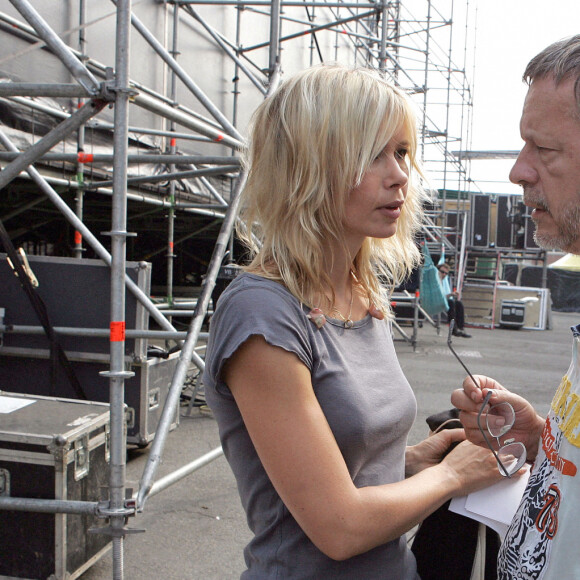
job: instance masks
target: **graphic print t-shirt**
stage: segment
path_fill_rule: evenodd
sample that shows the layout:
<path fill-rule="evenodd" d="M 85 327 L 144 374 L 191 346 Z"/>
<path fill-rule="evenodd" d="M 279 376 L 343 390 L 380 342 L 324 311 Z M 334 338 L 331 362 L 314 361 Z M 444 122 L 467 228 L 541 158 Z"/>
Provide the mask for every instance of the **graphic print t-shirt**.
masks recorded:
<path fill-rule="evenodd" d="M 553 399 L 541 439 L 541 445 L 520 505 L 500 550 L 498 561 L 498 579 L 503 580 L 575 580 L 580 578 L 580 541 L 579 537 L 580 505 L 580 476 L 578 471 L 580 461 L 580 324 L 572 329 L 574 334 L 572 362 Z"/>

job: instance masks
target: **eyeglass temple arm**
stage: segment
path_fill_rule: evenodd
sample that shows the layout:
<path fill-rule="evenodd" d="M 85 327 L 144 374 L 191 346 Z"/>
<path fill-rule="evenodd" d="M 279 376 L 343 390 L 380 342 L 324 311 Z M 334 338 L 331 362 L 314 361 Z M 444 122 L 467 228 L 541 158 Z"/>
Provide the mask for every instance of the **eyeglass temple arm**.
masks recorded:
<path fill-rule="evenodd" d="M 453 318 L 450 322 L 449 336 L 447 342 L 448 346 L 455 357 L 467 373 L 475 385 L 479 388 L 479 384 L 475 379 L 473 375 L 453 348 L 452 345 L 451 337 L 455 322 Z"/>

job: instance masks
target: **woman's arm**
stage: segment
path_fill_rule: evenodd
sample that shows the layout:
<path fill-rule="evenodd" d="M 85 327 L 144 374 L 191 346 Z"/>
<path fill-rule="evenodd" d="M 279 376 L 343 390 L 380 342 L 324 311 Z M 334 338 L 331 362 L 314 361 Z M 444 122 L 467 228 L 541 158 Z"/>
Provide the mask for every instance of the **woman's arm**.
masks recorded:
<path fill-rule="evenodd" d="M 285 504 L 304 531 L 318 548 L 330 557 L 339 560 L 348 558 L 399 537 L 453 496 L 465 494 L 500 480 L 501 476 L 491 453 L 464 441 L 439 464 L 432 466 L 401 482 L 380 486 L 356 488 L 313 390 L 309 370 L 294 354 L 269 344 L 260 336 L 252 336 L 236 352 L 223 369 L 223 377 L 236 400 L 253 443 L 269 477 Z"/>

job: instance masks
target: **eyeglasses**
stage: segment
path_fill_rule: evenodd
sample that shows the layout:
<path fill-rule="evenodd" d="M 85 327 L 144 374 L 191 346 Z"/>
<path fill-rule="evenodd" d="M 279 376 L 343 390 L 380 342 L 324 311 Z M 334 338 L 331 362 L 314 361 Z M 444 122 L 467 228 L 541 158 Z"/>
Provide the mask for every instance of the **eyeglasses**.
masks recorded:
<path fill-rule="evenodd" d="M 514 409 L 510 403 L 504 402 L 487 408 L 490 400 L 495 392 L 493 389 L 489 389 L 483 401 L 477 417 L 477 425 L 487 445 L 495 457 L 501 474 L 509 478 L 517 472 L 526 462 L 526 449 L 523 444 L 512 439 L 505 439 L 502 445 L 501 439 L 513 426 L 516 418 Z M 473 375 L 453 348 L 452 343 L 452 333 L 455 321 L 451 320 L 449 326 L 449 332 L 447 342 L 448 347 L 462 366 L 475 385 L 479 386 Z M 498 451 L 495 450 L 487 435 L 486 430 L 497 441 Z M 482 416 L 485 412 L 486 431 L 482 426 Z"/>

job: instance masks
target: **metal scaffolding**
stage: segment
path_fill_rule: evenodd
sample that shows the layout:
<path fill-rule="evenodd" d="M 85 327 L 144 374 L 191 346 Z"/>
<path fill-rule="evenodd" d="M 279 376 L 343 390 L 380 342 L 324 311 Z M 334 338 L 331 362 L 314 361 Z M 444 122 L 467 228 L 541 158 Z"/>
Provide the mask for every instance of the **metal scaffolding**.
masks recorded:
<path fill-rule="evenodd" d="M 204 361 L 196 350 L 223 262 L 235 262 L 237 249 L 232 236 L 244 177 L 238 155 L 250 113 L 284 75 L 324 60 L 376 68 L 412 95 L 419 112 L 422 158 L 434 192 L 432 209 L 425 224 L 426 241 L 455 252 L 446 235 L 446 192 L 465 192 L 471 185 L 468 165 L 450 151 L 469 149 L 471 90 L 468 72 L 468 48 L 475 22 L 470 3 L 451 0 L 336 1 L 260 0 L 114 0 L 110 3 L 79 0 L 66 2 L 14 0 L 0 2 L 0 75 L 0 165 L 0 222 L 13 242 L 27 248 L 30 253 L 100 258 L 110 269 L 111 289 L 110 329 L 83 329 L 82 333 L 110 338 L 109 396 L 111 419 L 111 469 L 108 500 L 100 504 L 0 498 L 0 510 L 32 510 L 62 513 L 95 513 L 108 522 L 99 531 L 113 537 L 113 578 L 123 578 L 122 553 L 128 518 L 143 510 L 147 499 L 220 455 L 219 448 L 160 481 L 154 481 L 191 363 L 203 371 Z M 127 500 L 125 486 L 125 382 L 134 374 L 126 369 L 126 336 L 160 340 L 178 346 L 180 354 L 138 491 Z M 155 284 L 164 298 L 154 300 L 126 272 L 126 260 L 154 262 Z M 160 330 L 125 331 L 125 290 L 129 290 Z M 187 332 L 179 331 L 171 320 L 185 304 L 195 305 Z M 6 327 L 0 319 L 0 332 L 41 333 L 41 329 Z M 102 242 L 94 232 L 107 218 L 110 229 Z M 57 335 L 75 334 L 75 329 L 56 327 Z M 188 285 L 187 303 L 177 296 Z"/>

